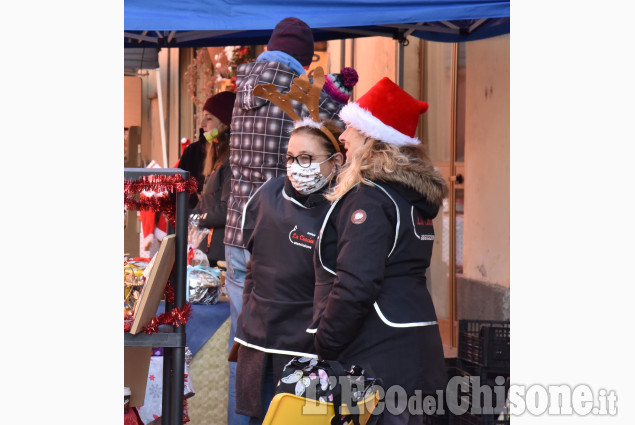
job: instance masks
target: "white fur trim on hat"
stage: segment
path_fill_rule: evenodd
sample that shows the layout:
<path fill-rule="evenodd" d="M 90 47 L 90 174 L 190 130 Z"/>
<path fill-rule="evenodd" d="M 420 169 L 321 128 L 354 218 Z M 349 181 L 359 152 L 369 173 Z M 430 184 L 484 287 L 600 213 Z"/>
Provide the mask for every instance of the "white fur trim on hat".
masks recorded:
<path fill-rule="evenodd" d="M 318 129 L 320 129 L 323 124 L 322 122 L 317 122 L 313 121 L 310 117 L 306 117 L 299 121 L 295 121 L 294 124 L 294 128 L 296 129 L 302 127 L 310 127 Z"/>
<path fill-rule="evenodd" d="M 346 105 L 342 108 L 339 114 L 340 119 L 358 130 L 366 136 L 374 138 L 386 143 L 398 146 L 416 145 L 421 143 L 419 139 L 415 137 L 410 137 L 400 132 L 394 128 L 385 124 L 371 113 L 354 102 Z"/>

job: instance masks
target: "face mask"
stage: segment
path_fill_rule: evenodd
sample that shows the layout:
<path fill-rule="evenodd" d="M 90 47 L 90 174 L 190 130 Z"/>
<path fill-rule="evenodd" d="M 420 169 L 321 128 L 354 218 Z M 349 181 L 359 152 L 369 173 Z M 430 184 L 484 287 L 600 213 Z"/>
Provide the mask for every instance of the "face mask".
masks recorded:
<path fill-rule="evenodd" d="M 217 137 L 219 133 L 217 128 L 213 128 L 211 131 L 203 133 L 205 138 L 208 142 L 211 142 Z"/>
<path fill-rule="evenodd" d="M 333 157 L 333 155 L 320 163 L 312 163 L 309 167 L 305 168 L 301 167 L 295 162 L 287 166 L 287 176 L 296 191 L 303 195 L 307 195 L 315 192 L 322 188 L 326 184 L 333 173 L 333 171 L 326 177 L 321 174 L 320 165 L 329 160 Z"/>

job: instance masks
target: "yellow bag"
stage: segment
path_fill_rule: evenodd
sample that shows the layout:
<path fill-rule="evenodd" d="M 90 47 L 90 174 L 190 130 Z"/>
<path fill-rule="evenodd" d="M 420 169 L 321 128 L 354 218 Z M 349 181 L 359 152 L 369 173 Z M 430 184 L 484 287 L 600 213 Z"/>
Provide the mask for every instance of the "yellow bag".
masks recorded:
<path fill-rule="evenodd" d="M 335 408 L 333 403 L 316 401 L 292 394 L 288 393 L 279 393 L 274 396 L 263 422 L 263 425 L 330 425 L 332 420 L 335 415 Z M 370 394 L 362 403 L 358 403 L 359 411 L 359 421 L 360 425 L 366 425 L 368 422 L 372 413 L 379 401 L 379 393 L 377 390 L 374 394 Z M 347 406 L 343 403 L 342 408 L 342 414 L 346 415 L 350 414 Z"/>

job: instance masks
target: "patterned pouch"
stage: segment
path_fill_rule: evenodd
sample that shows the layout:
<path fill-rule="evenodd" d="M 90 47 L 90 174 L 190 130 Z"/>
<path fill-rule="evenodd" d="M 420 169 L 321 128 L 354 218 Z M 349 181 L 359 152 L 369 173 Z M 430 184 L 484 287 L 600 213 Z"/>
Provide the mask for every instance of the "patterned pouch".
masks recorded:
<path fill-rule="evenodd" d="M 362 367 L 354 365 L 347 369 L 340 363 L 336 361 L 328 361 L 305 357 L 294 357 L 284 366 L 281 380 L 278 382 L 275 393 L 288 393 L 322 402 L 334 403 L 336 414 L 332 420 L 330 425 L 347 425 L 352 424 L 359 425 L 359 414 L 356 408 L 357 404 L 368 398 L 375 390 L 374 386 L 380 383 L 377 379 L 366 377 L 365 371 Z M 338 414 L 342 403 L 347 405 L 352 414 L 346 415 Z"/>

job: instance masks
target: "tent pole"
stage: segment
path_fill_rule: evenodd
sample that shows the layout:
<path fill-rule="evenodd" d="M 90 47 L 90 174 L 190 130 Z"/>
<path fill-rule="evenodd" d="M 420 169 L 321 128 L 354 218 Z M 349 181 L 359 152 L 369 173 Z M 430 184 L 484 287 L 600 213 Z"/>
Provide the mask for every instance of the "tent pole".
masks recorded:
<path fill-rule="evenodd" d="M 160 68 L 158 68 L 156 72 L 157 80 L 157 90 L 158 100 L 161 136 L 162 145 L 163 163 L 163 168 L 169 168 L 167 158 L 167 152 L 166 139 L 164 119 L 163 102 L 162 90 L 160 74 Z"/>
<path fill-rule="evenodd" d="M 345 41 L 343 38 L 340 43 L 340 65 L 339 69 L 341 69 L 345 67 L 345 54 L 346 48 Z"/>
<path fill-rule="evenodd" d="M 449 304 L 450 309 L 449 314 L 451 332 L 450 334 L 453 348 L 458 346 L 458 334 L 455 324 L 457 320 L 457 302 L 456 267 L 456 195 L 455 191 L 456 169 L 455 165 L 456 153 L 457 108 L 458 86 L 458 43 L 451 43 L 451 71 L 450 82 L 451 86 L 450 101 L 450 129 L 449 194 L 449 261 Z"/>
<path fill-rule="evenodd" d="M 401 41 L 396 41 L 396 42 L 398 46 L 398 61 L 397 65 L 398 69 L 397 82 L 398 86 L 403 89 L 404 71 L 404 45 Z"/>

